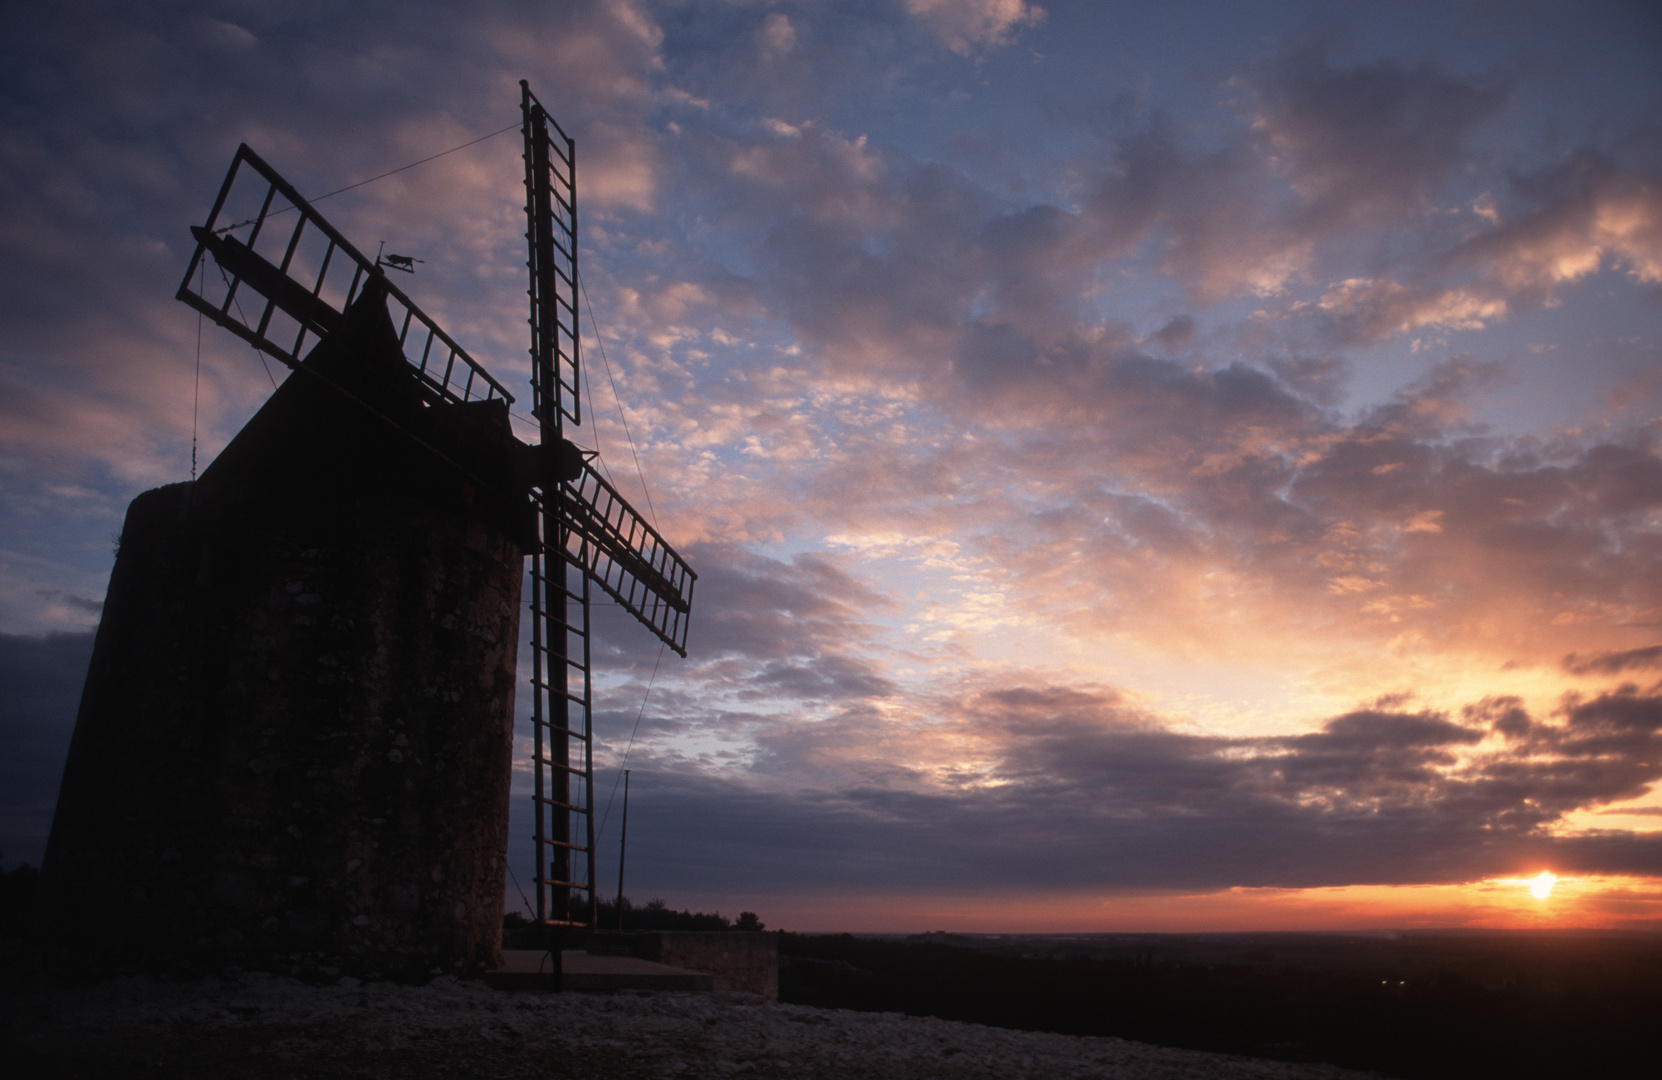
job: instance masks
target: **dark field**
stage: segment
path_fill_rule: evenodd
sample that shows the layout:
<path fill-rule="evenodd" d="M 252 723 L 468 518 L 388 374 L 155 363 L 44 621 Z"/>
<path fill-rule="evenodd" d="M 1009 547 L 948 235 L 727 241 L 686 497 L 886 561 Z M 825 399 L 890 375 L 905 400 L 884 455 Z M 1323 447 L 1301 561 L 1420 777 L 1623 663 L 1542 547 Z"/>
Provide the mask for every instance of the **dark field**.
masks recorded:
<path fill-rule="evenodd" d="M 1370 1069 L 1405 1080 L 1470 1078 L 1647 1077 L 1662 1075 L 1662 935 L 1449 931 L 1393 935 L 1287 934 L 876 937 L 781 935 L 781 1001 L 810 1005 L 925 1015 L 1019 1029 L 1127 1038 L 1162 1045 Z"/>

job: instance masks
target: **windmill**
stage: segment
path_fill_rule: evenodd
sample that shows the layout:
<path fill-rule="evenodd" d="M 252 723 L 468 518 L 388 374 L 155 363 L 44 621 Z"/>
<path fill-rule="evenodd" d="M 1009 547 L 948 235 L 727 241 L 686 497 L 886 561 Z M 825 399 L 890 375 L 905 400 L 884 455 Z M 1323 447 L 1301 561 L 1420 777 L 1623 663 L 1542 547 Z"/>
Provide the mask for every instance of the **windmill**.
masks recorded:
<path fill-rule="evenodd" d="M 535 444 L 523 444 L 505 429 L 510 392 L 387 277 L 384 266 L 411 271 L 408 256 L 368 259 L 247 144 L 239 147 L 206 223 L 191 230 L 197 244 L 177 297 L 228 331 L 353 406 L 360 423 L 387 428 L 459 479 L 465 500 L 502 520 L 529 560 L 531 632 L 536 920 L 548 928 L 593 925 L 596 901 L 593 763 L 591 604 L 595 585 L 683 657 L 695 572 L 596 468 L 596 453 L 577 447 L 565 430 L 582 424 L 575 144 L 521 82 L 532 360 L 532 411 L 540 436 Z M 399 407 L 304 359 L 317 345 L 361 339 L 371 323 L 388 342 L 394 334 L 405 397 Z"/>

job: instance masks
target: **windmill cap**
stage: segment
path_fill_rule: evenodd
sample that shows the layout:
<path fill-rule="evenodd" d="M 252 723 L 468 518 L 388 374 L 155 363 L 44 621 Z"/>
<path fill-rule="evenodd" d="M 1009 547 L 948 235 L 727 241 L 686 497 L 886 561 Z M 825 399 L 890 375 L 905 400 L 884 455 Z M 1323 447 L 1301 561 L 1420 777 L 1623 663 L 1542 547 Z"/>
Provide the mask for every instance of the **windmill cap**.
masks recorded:
<path fill-rule="evenodd" d="M 533 451 L 536 461 L 536 475 L 541 480 L 553 483 L 562 483 L 576 480 L 582 475 L 586 458 L 585 453 L 568 439 L 561 439 L 536 446 Z"/>

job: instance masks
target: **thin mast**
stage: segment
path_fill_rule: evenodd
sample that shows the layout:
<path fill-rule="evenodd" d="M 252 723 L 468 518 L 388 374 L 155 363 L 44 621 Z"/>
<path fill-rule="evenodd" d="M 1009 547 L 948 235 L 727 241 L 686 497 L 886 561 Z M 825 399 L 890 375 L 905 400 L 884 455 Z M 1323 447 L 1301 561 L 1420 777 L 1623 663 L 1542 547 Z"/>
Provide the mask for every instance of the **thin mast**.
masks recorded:
<path fill-rule="evenodd" d="M 618 929 L 623 930 L 624 875 L 627 835 L 627 823 L 629 792 L 629 780 L 630 770 L 624 769 L 624 783 L 625 787 L 620 842 L 620 855 L 618 879 L 617 910 Z"/>

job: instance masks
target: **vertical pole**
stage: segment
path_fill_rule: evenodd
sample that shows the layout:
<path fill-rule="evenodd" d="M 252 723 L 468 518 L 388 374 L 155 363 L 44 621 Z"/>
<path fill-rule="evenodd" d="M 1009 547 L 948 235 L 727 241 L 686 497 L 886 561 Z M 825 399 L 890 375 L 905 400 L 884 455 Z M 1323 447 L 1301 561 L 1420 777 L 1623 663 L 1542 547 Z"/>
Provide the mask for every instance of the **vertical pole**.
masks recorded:
<path fill-rule="evenodd" d="M 617 914 L 618 930 L 623 930 L 624 874 L 624 868 L 626 852 L 628 803 L 629 799 L 629 780 L 630 770 L 624 769 L 625 791 L 624 795 L 620 841 L 620 854 L 617 902 L 616 906 Z"/>
<path fill-rule="evenodd" d="M 582 581 L 581 615 L 582 623 L 582 704 L 584 735 L 583 750 L 583 774 L 586 874 L 584 879 L 588 886 L 587 925 L 595 928 L 598 918 L 598 888 L 595 834 L 593 770 L 594 731 L 592 693 L 592 627 L 590 618 L 591 578 L 587 571 L 579 570 Z"/>
<path fill-rule="evenodd" d="M 548 920 L 545 814 L 546 810 L 544 782 L 545 759 L 544 728 L 548 718 L 544 711 L 545 685 L 543 635 L 547 597 L 544 586 L 546 571 L 542 554 L 546 547 L 548 521 L 545 515 L 537 524 L 539 542 L 532 552 L 531 587 L 532 640 L 533 648 L 532 699 L 533 706 L 534 848 L 533 882 L 536 893 L 536 920 L 540 926 Z M 522 80 L 522 109 L 526 198 L 528 222 L 528 268 L 531 280 L 531 307 L 533 375 L 533 409 L 542 427 L 546 428 L 544 399 L 546 395 L 538 321 L 536 228 L 533 208 L 535 203 L 534 147 L 535 137 L 528 84 Z"/>
<path fill-rule="evenodd" d="M 546 600 L 542 584 L 544 563 L 538 550 L 532 554 L 531 585 L 532 642 L 533 650 L 532 697 L 533 707 L 534 845 L 535 849 L 533 882 L 536 893 L 536 919 L 539 925 L 547 921 L 546 888 L 546 854 L 544 771 L 545 760 L 543 694 L 540 684 L 544 683 L 542 637 L 543 611 Z M 538 522 L 539 535 L 544 522 Z"/>

